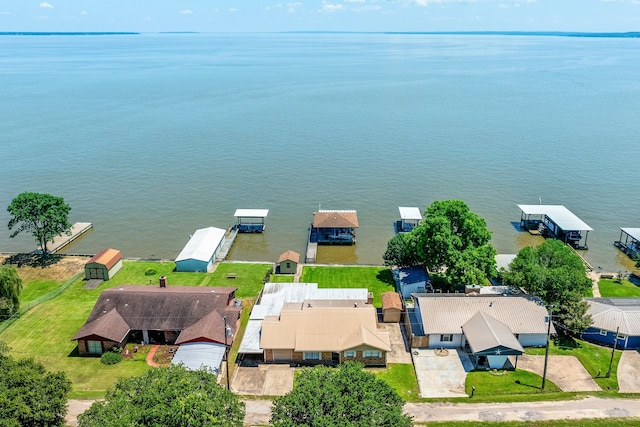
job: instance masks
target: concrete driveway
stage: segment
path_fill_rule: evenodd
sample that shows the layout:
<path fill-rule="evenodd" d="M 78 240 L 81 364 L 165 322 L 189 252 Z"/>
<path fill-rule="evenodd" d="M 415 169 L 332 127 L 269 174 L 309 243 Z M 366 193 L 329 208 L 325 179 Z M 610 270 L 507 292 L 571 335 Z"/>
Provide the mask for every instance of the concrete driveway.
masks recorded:
<path fill-rule="evenodd" d="M 619 392 L 624 393 L 640 393 L 640 353 L 635 350 L 626 350 L 623 351 L 618 365 L 617 376 L 619 387 Z"/>
<path fill-rule="evenodd" d="M 292 390 L 294 375 L 294 369 L 287 365 L 278 364 L 270 365 L 261 364 L 257 367 L 238 367 L 234 373 L 231 385 L 231 389 L 238 394 L 251 395 L 256 395 L 279 396 L 286 394 Z"/>
<path fill-rule="evenodd" d="M 469 371 L 472 365 L 467 356 L 464 352 L 454 349 L 450 349 L 445 352 L 448 354 L 442 354 L 433 349 L 413 349 L 411 354 L 412 356 L 420 389 L 421 397 L 426 398 L 461 397 L 466 397 L 465 386 L 466 376 L 465 365 Z"/>
<path fill-rule="evenodd" d="M 577 358 L 573 356 L 551 355 L 549 357 L 547 372 L 547 378 L 558 386 L 561 390 L 566 392 L 583 391 L 597 391 L 601 389 Z M 518 356 L 517 368 L 533 372 L 541 376 L 543 375 L 544 367 L 544 356 L 524 355 Z M 510 360 L 515 367 L 515 357 L 511 357 Z"/>

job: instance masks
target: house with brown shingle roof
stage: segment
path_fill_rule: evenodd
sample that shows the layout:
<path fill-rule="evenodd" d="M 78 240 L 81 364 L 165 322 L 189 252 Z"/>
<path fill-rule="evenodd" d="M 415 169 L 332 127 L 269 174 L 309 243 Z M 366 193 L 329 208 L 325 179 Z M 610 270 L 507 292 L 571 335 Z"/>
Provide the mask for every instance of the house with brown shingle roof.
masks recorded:
<path fill-rule="evenodd" d="M 114 249 L 108 248 L 100 251 L 93 256 L 85 265 L 85 275 L 87 280 L 95 279 L 108 280 L 111 278 L 121 269 L 123 257 L 121 251 Z"/>
<path fill-rule="evenodd" d="M 307 300 L 301 303 L 285 303 L 278 316 L 266 316 L 262 323 L 260 346 L 264 351 L 264 362 L 285 362 L 301 364 L 336 364 L 348 361 L 359 361 L 368 366 L 386 366 L 386 353 L 391 350 L 389 333 L 378 328 L 377 311 L 372 304 L 354 302 L 350 300 Z"/>
<path fill-rule="evenodd" d="M 231 329 L 231 334 L 226 336 L 226 344 L 231 345 L 239 323 L 241 307 L 235 300 L 235 292 L 237 288 L 221 287 L 168 287 L 124 285 L 105 290 L 101 293 L 85 324 L 71 339 L 78 341 L 78 351 L 80 355 L 99 355 L 115 346 L 123 347 L 127 342 L 179 344 L 196 342 L 225 343 L 225 321 Z"/>
<path fill-rule="evenodd" d="M 291 250 L 288 250 L 279 256 L 278 260 L 275 266 L 274 271 L 279 274 L 294 274 L 297 272 L 297 268 L 300 261 L 300 254 Z"/>
<path fill-rule="evenodd" d="M 355 244 L 355 230 L 359 227 L 357 211 L 353 210 L 320 210 L 314 213 L 314 219 L 311 230 L 311 242 L 323 244 Z"/>

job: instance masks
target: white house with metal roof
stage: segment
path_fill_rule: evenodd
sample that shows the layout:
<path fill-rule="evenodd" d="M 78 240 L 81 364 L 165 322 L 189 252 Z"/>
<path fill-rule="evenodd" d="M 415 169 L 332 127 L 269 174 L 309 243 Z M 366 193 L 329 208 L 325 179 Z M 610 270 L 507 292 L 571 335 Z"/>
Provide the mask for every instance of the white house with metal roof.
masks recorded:
<path fill-rule="evenodd" d="M 561 240 L 572 245 L 577 249 L 587 249 L 587 240 L 588 232 L 594 230 L 563 205 L 517 205 L 521 212 L 521 219 L 520 224 L 526 230 L 538 231 L 542 234 Z"/>
<path fill-rule="evenodd" d="M 409 317 L 412 321 L 412 335 L 419 334 L 426 338 L 424 346 L 430 348 L 466 348 L 471 355 L 476 357 L 489 355 L 498 356 L 521 354 L 523 347 L 538 347 L 546 345 L 547 332 L 549 316 L 548 311 L 539 299 L 526 296 L 514 296 L 506 294 L 484 294 L 472 293 L 468 294 L 413 294 L 414 308 L 409 310 Z M 551 331 L 555 332 L 552 324 Z"/>
<path fill-rule="evenodd" d="M 225 241 L 226 230 L 214 227 L 206 227 L 208 228 L 198 229 L 191 237 L 176 259 L 176 271 L 183 272 L 205 272 L 209 270 L 220 252 Z"/>

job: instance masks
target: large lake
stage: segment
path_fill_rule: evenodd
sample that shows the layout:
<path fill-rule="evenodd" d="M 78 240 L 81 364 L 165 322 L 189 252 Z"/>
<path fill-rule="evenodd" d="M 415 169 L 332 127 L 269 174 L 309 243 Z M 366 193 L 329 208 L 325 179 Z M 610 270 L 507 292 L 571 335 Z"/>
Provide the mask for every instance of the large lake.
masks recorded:
<path fill-rule="evenodd" d="M 64 197 L 72 207 L 71 221 L 93 222 L 95 230 L 67 250 L 72 253 L 93 253 L 105 247 L 119 248 L 128 257 L 175 258 L 195 229 L 210 226 L 225 228 L 234 223 L 235 208 L 270 208 L 266 234 L 240 236 L 230 256 L 235 260 L 272 260 L 289 248 L 303 253 L 314 209 L 358 209 L 360 225 L 356 247 L 323 249 L 318 262 L 380 263 L 400 206 L 426 207 L 436 199 L 461 199 L 488 222 L 497 251 L 510 254 L 537 240 L 512 226 L 521 216 L 516 204 L 564 204 L 592 227 L 585 256 L 595 266 L 608 270 L 631 269 L 631 262 L 614 248 L 621 227 L 640 227 L 639 169 L 640 147 L 640 39 L 476 35 L 339 34 L 146 34 L 89 36 L 0 36 L 0 226 L 0 252 L 23 251 L 36 248 L 30 236 L 9 239 L 7 205 L 21 191 L 47 192 Z"/>

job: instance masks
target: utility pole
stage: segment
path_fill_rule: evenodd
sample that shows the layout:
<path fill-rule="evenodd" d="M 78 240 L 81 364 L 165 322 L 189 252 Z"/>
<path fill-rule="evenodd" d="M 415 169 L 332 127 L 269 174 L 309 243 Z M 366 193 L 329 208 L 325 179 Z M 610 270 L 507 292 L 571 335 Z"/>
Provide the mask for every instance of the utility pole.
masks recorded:
<path fill-rule="evenodd" d="M 229 368 L 229 353 L 227 341 L 227 337 L 229 333 L 230 332 L 227 324 L 227 320 L 225 316 L 223 316 L 224 324 L 224 336 L 225 352 L 225 356 L 226 364 L 225 362 L 226 372 L 226 377 L 227 389 L 230 389 Z"/>
<path fill-rule="evenodd" d="M 611 355 L 609 367 L 607 372 L 605 376 L 606 378 L 610 378 L 614 356 L 615 353 L 618 336 L 619 330 L 619 325 L 616 330 L 616 333 L 614 337 L 613 347 Z"/>
<path fill-rule="evenodd" d="M 542 383 L 541 387 L 543 391 L 545 388 L 546 379 L 548 362 L 548 358 L 550 339 L 550 333 L 552 321 L 552 317 L 553 305 L 549 306 L 548 324 L 548 328 L 546 342 L 545 356 L 543 374 Z"/>

